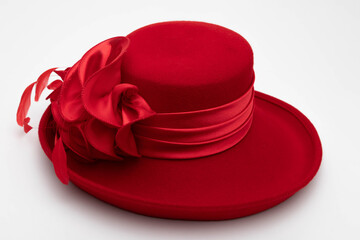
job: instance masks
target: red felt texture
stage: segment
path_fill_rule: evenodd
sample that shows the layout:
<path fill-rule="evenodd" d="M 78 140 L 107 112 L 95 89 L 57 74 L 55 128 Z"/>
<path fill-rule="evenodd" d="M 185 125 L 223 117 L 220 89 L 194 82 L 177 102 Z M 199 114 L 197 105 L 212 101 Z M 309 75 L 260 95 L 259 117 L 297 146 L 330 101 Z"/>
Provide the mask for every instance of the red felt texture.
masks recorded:
<path fill-rule="evenodd" d="M 28 113 L 32 88 L 36 85 L 36 100 L 46 86 L 53 91 L 48 97 L 51 103 L 41 119 L 39 130 L 40 142 L 46 154 L 53 162 L 56 175 L 65 185 L 70 181 L 91 194 L 107 202 L 128 210 L 151 216 L 178 219 L 203 220 L 217 220 L 241 217 L 267 209 L 285 200 L 306 185 L 316 174 L 321 162 L 321 144 L 315 129 L 307 118 L 296 109 L 277 99 L 254 90 L 253 54 L 250 46 L 242 36 L 228 29 L 212 24 L 198 22 L 178 21 L 154 24 L 138 29 L 127 36 L 110 38 L 94 46 L 75 64 L 63 71 L 50 69 L 44 73 L 26 89 L 22 97 L 17 115 L 17 121 L 26 132 L 30 130 Z M 54 71 L 62 78 L 48 84 L 49 75 Z"/>
<path fill-rule="evenodd" d="M 253 54 L 250 46 L 246 40 L 237 33 L 217 25 L 199 22 L 178 21 L 180 22 L 171 22 L 159 23 L 143 27 L 129 34 L 130 45 L 124 56 L 122 68 L 122 81 L 137 85 L 140 93 L 155 112 L 172 112 L 189 111 L 209 108 L 225 104 L 240 97 L 252 85 L 253 77 Z"/>
<path fill-rule="evenodd" d="M 158 159 L 149 158 L 127 159 L 121 162 L 100 161 L 93 164 L 83 163 L 69 151 L 68 161 L 70 180 L 81 188 L 100 199 L 125 209 L 150 216 L 178 219 L 199 220 L 217 220 L 228 219 L 246 216 L 270 208 L 285 200 L 306 185 L 315 175 L 320 165 L 322 152 L 319 138 L 315 129 L 309 120 L 297 110 L 284 102 L 267 95 L 256 92 L 254 113 L 252 126 L 245 138 L 238 144 L 224 152 L 207 157 L 184 160 Z M 51 113 L 48 109 L 40 122 L 39 135 L 41 144 L 46 154 L 51 158 L 52 144 L 54 133 L 48 126 L 53 123 Z"/>

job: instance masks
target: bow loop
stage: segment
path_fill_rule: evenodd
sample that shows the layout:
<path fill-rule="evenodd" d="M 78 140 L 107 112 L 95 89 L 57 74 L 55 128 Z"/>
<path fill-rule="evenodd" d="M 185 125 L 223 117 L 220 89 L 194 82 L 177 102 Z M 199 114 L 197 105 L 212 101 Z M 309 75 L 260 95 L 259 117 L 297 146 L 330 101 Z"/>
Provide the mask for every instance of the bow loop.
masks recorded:
<path fill-rule="evenodd" d="M 104 41 L 98 44 L 85 53 L 83 57 L 73 66 L 66 76 L 66 79 L 60 99 L 60 106 L 63 117 L 70 122 L 79 122 L 88 118 L 86 104 L 81 96 L 84 94 L 84 89 L 90 80 L 91 87 L 96 83 L 97 93 L 101 96 L 109 93 L 115 85 L 119 84 L 121 81 L 120 69 L 122 57 L 128 47 L 129 41 L 126 37 L 116 37 Z M 91 98 L 97 99 L 97 96 L 88 96 Z"/>
<path fill-rule="evenodd" d="M 79 65 L 78 70 L 79 79 L 82 85 L 84 85 L 88 79 L 89 80 L 91 76 L 97 72 L 110 67 L 117 64 L 117 63 L 121 62 L 121 58 L 124 53 L 128 47 L 129 43 L 129 39 L 125 37 L 116 37 L 104 41 L 98 44 L 92 48 L 87 52 L 85 54 L 80 61 Z M 115 79 L 114 75 L 111 79 Z M 119 71 L 121 69 L 116 69 Z"/>

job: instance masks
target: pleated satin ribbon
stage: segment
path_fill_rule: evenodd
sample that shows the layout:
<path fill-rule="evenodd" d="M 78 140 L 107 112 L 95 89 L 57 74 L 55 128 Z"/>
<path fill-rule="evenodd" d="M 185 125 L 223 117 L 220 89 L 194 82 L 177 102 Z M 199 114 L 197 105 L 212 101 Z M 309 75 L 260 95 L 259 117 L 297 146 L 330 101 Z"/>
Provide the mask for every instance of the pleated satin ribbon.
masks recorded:
<path fill-rule="evenodd" d="M 251 125 L 254 105 L 253 103 L 254 95 L 254 90 L 252 86 L 243 96 L 236 100 L 224 105 L 208 109 L 188 112 L 168 113 L 159 113 L 145 120 L 136 123 L 132 126 L 134 135 L 141 155 L 154 158 L 177 159 L 187 159 L 208 156 L 225 150 L 233 146 L 240 141 L 241 141 L 248 131 Z"/>

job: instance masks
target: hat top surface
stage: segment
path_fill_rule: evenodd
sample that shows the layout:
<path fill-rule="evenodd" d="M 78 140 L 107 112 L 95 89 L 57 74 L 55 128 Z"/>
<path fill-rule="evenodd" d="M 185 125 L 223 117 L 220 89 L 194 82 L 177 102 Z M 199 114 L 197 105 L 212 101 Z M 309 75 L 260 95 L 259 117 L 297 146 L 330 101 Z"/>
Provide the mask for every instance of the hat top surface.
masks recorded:
<path fill-rule="evenodd" d="M 125 54 L 122 69 L 122 80 L 133 84 L 139 87 L 141 93 L 156 112 L 188 111 L 202 109 L 217 106 L 231 101 L 241 96 L 251 86 L 253 78 L 253 57 L 251 48 L 247 41 L 237 33 L 223 27 L 209 23 L 185 21 L 158 23 L 149 25 L 132 32 L 127 36 L 130 40 L 129 48 Z"/>

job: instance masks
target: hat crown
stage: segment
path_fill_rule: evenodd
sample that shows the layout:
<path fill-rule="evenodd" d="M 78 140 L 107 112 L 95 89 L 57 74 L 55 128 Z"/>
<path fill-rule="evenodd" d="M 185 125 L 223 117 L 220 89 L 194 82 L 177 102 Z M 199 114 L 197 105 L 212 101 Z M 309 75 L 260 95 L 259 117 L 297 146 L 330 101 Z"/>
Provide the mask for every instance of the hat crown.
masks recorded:
<path fill-rule="evenodd" d="M 253 55 L 251 47 L 245 39 L 236 32 L 220 26 L 208 23 L 188 21 L 176 21 L 152 24 L 139 29 L 129 34 L 130 43 L 122 63 L 122 81 L 136 85 L 139 89 L 139 93 L 145 98 L 155 112 L 179 112 L 199 110 L 219 106 L 237 99 L 252 87 L 253 81 Z"/>

